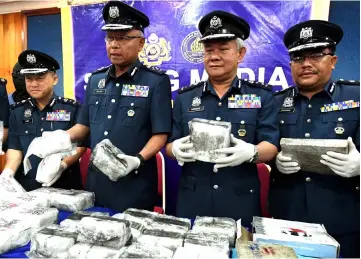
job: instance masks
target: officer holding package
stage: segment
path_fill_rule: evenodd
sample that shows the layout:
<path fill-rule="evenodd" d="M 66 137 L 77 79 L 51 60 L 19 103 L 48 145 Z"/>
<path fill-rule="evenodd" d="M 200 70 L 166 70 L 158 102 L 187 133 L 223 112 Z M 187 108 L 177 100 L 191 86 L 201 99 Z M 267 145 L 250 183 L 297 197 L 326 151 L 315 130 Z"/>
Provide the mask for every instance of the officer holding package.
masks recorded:
<path fill-rule="evenodd" d="M 157 197 L 157 165 L 155 156 L 166 143 L 167 137 L 171 130 L 171 89 L 169 77 L 163 71 L 142 65 L 138 59 L 138 54 L 142 49 L 145 43 L 144 30 L 149 24 L 149 18 L 139 11 L 120 1 L 110 1 L 104 6 L 103 13 L 105 24 L 102 28 L 106 32 L 105 41 L 107 53 L 112 65 L 93 72 L 89 80 L 83 105 L 77 124 L 67 132 L 66 136 L 54 134 L 55 145 L 59 145 L 59 139 L 63 142 L 82 140 L 90 131 L 91 141 L 91 147 L 93 151 L 107 140 L 109 145 L 103 145 L 105 152 L 93 152 L 87 177 L 86 190 L 94 192 L 97 206 L 104 206 L 117 211 L 123 211 L 131 207 L 135 208 L 153 210 Z M 108 165 L 106 161 L 113 163 L 118 161 L 123 165 L 117 169 L 126 168 L 121 177 L 117 181 L 105 173 Z M 119 150 L 119 154 L 114 154 L 115 150 Z M 96 167 L 95 161 L 100 161 Z M 50 154 L 53 150 L 48 150 Z M 98 165 L 103 163 L 103 167 Z"/>
<path fill-rule="evenodd" d="M 78 115 L 79 105 L 73 100 L 55 96 L 53 88 L 57 83 L 58 79 L 56 72 L 59 68 L 59 64 L 55 59 L 44 53 L 33 50 L 26 50 L 19 55 L 18 60 L 22 68 L 21 72 L 25 77 L 26 88 L 31 98 L 12 104 L 10 112 L 8 151 L 7 151 L 5 168 L 2 174 L 8 177 L 13 177 L 28 191 L 39 188 L 43 186 L 53 186 L 58 188 L 73 189 L 81 189 L 82 187 L 79 164 L 79 159 L 86 149 L 85 147 L 77 149 L 76 155 L 66 157 L 56 163 L 52 163 L 47 169 L 49 173 L 54 172 L 56 178 L 51 179 L 47 182 L 37 182 L 37 177 L 38 167 L 42 160 L 40 157 L 33 156 L 29 157 L 31 166 L 31 170 L 27 172 L 23 171 L 22 161 L 28 150 L 30 144 L 34 138 L 42 136 L 43 132 L 68 129 L 74 124 Z M 47 143 L 47 145 L 52 145 L 52 143 Z"/>
<path fill-rule="evenodd" d="M 258 176 L 256 163 L 268 161 L 274 158 L 277 152 L 278 138 L 279 133 L 276 121 L 276 107 L 271 87 L 257 82 L 242 80 L 237 77 L 238 64 L 242 61 L 246 53 L 244 42 L 248 37 L 250 32 L 249 24 L 238 16 L 222 11 L 214 11 L 204 16 L 199 23 L 199 29 L 202 35 L 201 41 L 204 45 L 204 65 L 210 79 L 203 82 L 181 89 L 175 101 L 173 112 L 173 128 L 166 149 L 168 155 L 178 160 L 178 164 L 183 164 L 177 204 L 177 216 L 191 218 L 203 216 L 230 217 L 236 219 L 242 218 L 242 222 L 246 224 L 251 222 L 253 216 L 260 215 L 260 184 Z M 188 150 L 194 146 L 190 142 L 188 123 L 194 118 L 199 118 L 232 123 L 231 147 L 217 150 L 220 154 L 225 154 L 225 158 L 219 158 L 213 163 L 195 161 L 193 152 Z"/>
<path fill-rule="evenodd" d="M 343 36 L 343 30 L 337 25 L 326 21 L 310 20 L 291 27 L 284 36 L 284 43 L 290 54 L 292 75 L 296 86 L 284 90 L 275 94 L 278 107 L 278 120 L 280 128 L 280 138 L 329 139 L 347 139 L 349 154 L 342 154 L 330 151 L 322 155 L 318 160 L 330 169 L 330 174 L 323 175 L 312 172 L 306 172 L 301 169 L 299 164 L 290 157 L 283 155 L 282 151 L 278 154 L 271 172 L 272 179 L 270 195 L 271 215 L 276 218 L 324 224 L 328 233 L 332 235 L 340 244 L 341 256 L 346 258 L 350 257 L 359 258 L 360 244 L 360 195 L 359 191 L 360 181 L 360 112 L 359 107 L 360 93 L 359 82 L 342 80 L 332 80 L 332 70 L 336 67 L 337 58 L 335 54 L 336 46 L 341 40 Z"/>

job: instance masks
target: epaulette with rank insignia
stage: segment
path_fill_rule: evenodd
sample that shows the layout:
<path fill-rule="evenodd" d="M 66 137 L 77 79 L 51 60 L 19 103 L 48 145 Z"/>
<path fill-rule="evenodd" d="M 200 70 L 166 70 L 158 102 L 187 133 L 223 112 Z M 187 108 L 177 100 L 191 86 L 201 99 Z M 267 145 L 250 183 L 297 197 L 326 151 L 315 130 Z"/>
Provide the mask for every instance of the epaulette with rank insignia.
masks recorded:
<path fill-rule="evenodd" d="M 7 84 L 7 80 L 3 78 L 0 78 L 0 84 L 6 85 Z"/>
<path fill-rule="evenodd" d="M 143 67 L 148 70 L 157 74 L 162 75 L 166 73 L 167 72 L 157 67 L 153 66 L 147 66 L 143 64 L 142 67 Z"/>
<path fill-rule="evenodd" d="M 23 105 L 31 100 L 31 98 L 28 98 L 28 99 L 20 101 L 21 102 L 17 102 L 11 105 L 10 104 L 10 109 L 13 109 L 20 106 L 24 106 Z"/>
<path fill-rule="evenodd" d="M 197 83 L 186 87 L 182 87 L 178 92 L 178 94 L 180 94 L 193 89 L 197 87 L 202 86 L 204 85 L 204 81 L 201 81 Z"/>
<path fill-rule="evenodd" d="M 350 80 L 338 79 L 340 80 L 336 81 L 336 83 L 347 85 L 356 85 L 360 86 L 360 81 L 354 80 Z"/>
<path fill-rule="evenodd" d="M 295 86 L 290 86 L 282 90 L 274 92 L 273 95 L 276 96 L 284 93 L 288 91 L 294 87 Z"/>
<path fill-rule="evenodd" d="M 272 91 L 273 86 L 268 84 L 266 84 L 266 85 L 260 82 L 251 80 L 244 79 L 240 79 L 241 82 L 246 84 L 250 86 L 261 88 L 269 91 Z"/>
<path fill-rule="evenodd" d="M 80 104 L 80 103 L 72 99 L 62 97 L 58 97 L 57 96 L 56 101 L 61 103 L 68 104 L 75 106 L 79 106 Z"/>
<path fill-rule="evenodd" d="M 109 66 L 106 66 L 99 68 L 92 72 L 90 73 L 92 74 L 101 73 L 99 72 L 104 72 L 110 68 L 111 66 L 112 65 L 107 65 Z"/>

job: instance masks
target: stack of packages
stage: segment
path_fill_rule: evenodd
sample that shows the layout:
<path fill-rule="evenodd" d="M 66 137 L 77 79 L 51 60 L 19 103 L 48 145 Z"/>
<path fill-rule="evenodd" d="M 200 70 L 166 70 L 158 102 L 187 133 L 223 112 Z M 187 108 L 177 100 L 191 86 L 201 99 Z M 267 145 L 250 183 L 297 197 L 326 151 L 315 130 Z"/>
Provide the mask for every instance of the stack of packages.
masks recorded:
<path fill-rule="evenodd" d="M 236 245 L 236 247 L 238 258 L 256 258 L 260 259 L 273 258 L 298 258 L 293 249 L 292 248 L 281 245 L 275 244 L 262 244 L 256 243 L 249 241 L 241 241 L 237 240 Z"/>

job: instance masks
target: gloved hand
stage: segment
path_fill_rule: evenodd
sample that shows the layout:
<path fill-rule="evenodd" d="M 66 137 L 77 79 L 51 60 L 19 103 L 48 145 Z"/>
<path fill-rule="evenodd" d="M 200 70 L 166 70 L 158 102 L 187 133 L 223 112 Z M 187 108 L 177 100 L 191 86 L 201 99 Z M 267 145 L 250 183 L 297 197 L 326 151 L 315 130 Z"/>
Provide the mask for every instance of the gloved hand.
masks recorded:
<path fill-rule="evenodd" d="M 190 142 L 190 137 L 188 134 L 188 136 L 178 139 L 173 142 L 172 148 L 172 152 L 174 156 L 177 160 L 179 165 L 183 166 L 185 162 L 195 162 L 194 155 L 195 157 L 195 152 L 193 151 L 186 151 L 189 149 L 193 148 L 193 143 Z"/>
<path fill-rule="evenodd" d="M 42 186 L 45 187 L 49 187 L 53 185 L 61 176 L 62 174 L 68 167 L 66 163 L 62 161 L 60 164 L 60 166 L 58 171 L 55 175 L 55 176 L 51 181 L 47 183 L 43 183 Z"/>
<path fill-rule="evenodd" d="M 243 163 L 251 160 L 255 153 L 255 145 L 246 142 L 240 139 L 235 138 L 232 133 L 230 139 L 231 143 L 231 147 L 219 149 L 214 151 L 216 152 L 224 154 L 228 154 L 229 156 L 215 160 L 214 171 L 215 172 L 217 172 L 219 168 L 228 167 L 232 167 L 237 166 Z"/>
<path fill-rule="evenodd" d="M 15 174 L 15 173 L 12 169 L 8 168 L 6 169 L 4 169 L 1 174 L 2 178 L 3 177 L 13 178 Z"/>
<path fill-rule="evenodd" d="M 292 174 L 297 172 L 301 169 L 298 164 L 298 163 L 294 161 L 293 162 L 291 157 L 283 156 L 282 151 L 276 156 L 276 166 L 281 173 L 286 174 Z"/>
<path fill-rule="evenodd" d="M 138 168 L 139 168 L 141 162 L 139 158 L 134 156 L 131 156 L 123 154 L 118 154 L 117 157 L 125 161 L 127 165 L 125 173 L 125 175 L 127 175 L 132 171 Z"/>
<path fill-rule="evenodd" d="M 360 175 L 360 154 L 356 148 L 355 144 L 353 142 L 351 137 L 347 138 L 349 152 L 348 154 L 344 154 L 331 151 L 327 152 L 326 155 L 321 156 L 322 160 L 320 160 L 321 163 L 328 166 L 335 173 L 340 176 L 348 178 Z"/>

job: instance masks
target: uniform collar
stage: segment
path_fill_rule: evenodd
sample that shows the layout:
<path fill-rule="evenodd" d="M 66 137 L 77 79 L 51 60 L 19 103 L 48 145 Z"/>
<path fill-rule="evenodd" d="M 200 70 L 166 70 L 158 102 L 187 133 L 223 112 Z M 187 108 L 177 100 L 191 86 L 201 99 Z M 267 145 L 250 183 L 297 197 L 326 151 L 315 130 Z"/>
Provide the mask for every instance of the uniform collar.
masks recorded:
<path fill-rule="evenodd" d="M 242 84 L 241 79 L 240 81 L 236 75 L 232 82 L 230 87 L 227 92 L 226 95 L 232 91 L 234 89 L 239 92 L 241 93 L 243 92 L 242 88 Z M 210 82 L 209 79 L 206 82 L 205 80 L 202 90 L 202 95 L 207 94 L 205 93 L 210 93 L 214 95 L 217 95 L 214 88 Z"/>
<path fill-rule="evenodd" d="M 49 100 L 48 104 L 43 108 L 46 109 L 47 107 L 51 108 L 55 105 L 57 97 L 57 96 L 54 92 L 52 96 L 53 97 Z M 32 108 L 37 108 L 36 103 L 36 102 L 35 98 L 32 98 L 32 97 L 28 99 L 28 101 Z"/>
<path fill-rule="evenodd" d="M 337 90 L 336 87 L 336 81 L 335 83 L 332 79 L 328 79 L 330 80 L 325 84 L 323 91 L 320 91 L 326 93 L 326 95 L 330 97 L 333 102 L 336 95 Z M 294 98 L 298 96 L 299 96 L 300 90 L 299 92 L 299 87 L 293 87 L 292 94 Z"/>
<path fill-rule="evenodd" d="M 142 64 L 139 60 L 138 58 L 136 61 L 136 62 L 131 65 L 124 74 L 120 75 L 123 76 L 127 76 L 130 78 L 135 78 L 139 69 Z M 115 79 L 117 78 L 115 74 L 115 65 L 111 65 L 107 72 L 106 77 L 106 81 L 107 81 L 111 78 Z"/>

